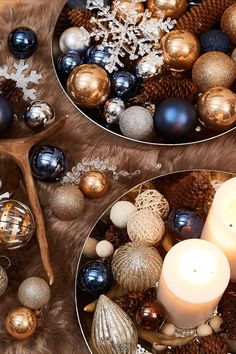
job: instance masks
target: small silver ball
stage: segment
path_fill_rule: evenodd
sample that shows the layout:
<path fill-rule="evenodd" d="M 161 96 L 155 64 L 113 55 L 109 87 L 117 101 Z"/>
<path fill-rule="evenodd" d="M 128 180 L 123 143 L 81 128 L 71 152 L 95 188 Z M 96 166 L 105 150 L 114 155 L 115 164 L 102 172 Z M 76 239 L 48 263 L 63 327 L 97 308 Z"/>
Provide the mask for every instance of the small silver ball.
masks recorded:
<path fill-rule="evenodd" d="M 139 60 L 136 66 L 136 76 L 139 78 L 146 79 L 158 74 L 160 72 L 161 68 L 161 66 L 154 61 L 150 55 L 146 55 Z"/>
<path fill-rule="evenodd" d="M 54 122 L 55 118 L 55 112 L 51 105 L 50 106 L 47 102 L 36 100 L 38 101 L 33 101 L 27 109 L 24 114 L 24 118 L 25 122 L 29 128 L 34 129 L 39 129 L 46 128 L 52 124 Z"/>
<path fill-rule="evenodd" d="M 18 298 L 22 305 L 31 309 L 35 310 L 43 308 L 48 302 L 50 298 L 50 288 L 48 284 L 44 279 L 37 277 L 30 277 L 22 282 L 19 288 L 18 293 Z"/>
<path fill-rule="evenodd" d="M 64 31 L 61 36 L 59 42 L 59 46 L 62 52 L 65 53 L 69 51 L 73 51 L 81 53 L 83 52 L 89 47 L 90 43 L 89 34 L 85 33 L 88 32 L 84 29 L 77 27 L 71 27 Z"/>
<path fill-rule="evenodd" d="M 154 126 L 153 118 L 150 112 L 146 109 L 140 106 L 133 106 L 127 109 L 121 114 L 119 122 L 120 129 L 124 136 L 134 139 L 141 140 L 145 140 L 152 134 Z"/>
<path fill-rule="evenodd" d="M 125 105 L 123 101 L 119 98 L 112 98 L 108 100 L 107 100 L 104 106 L 104 117 L 107 123 L 111 124 L 118 123 L 121 114 L 125 109 Z"/>

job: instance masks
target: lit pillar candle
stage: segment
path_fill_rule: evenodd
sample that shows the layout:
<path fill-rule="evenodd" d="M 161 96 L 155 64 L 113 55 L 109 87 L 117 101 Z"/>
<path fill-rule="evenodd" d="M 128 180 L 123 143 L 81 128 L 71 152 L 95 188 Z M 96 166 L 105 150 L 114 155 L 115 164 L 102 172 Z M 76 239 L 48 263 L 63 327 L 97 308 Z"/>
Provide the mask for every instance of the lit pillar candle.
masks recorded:
<path fill-rule="evenodd" d="M 231 279 L 236 280 L 236 178 L 232 178 L 223 183 L 219 188 L 216 193 L 214 198 L 208 215 L 202 232 L 201 238 L 209 241 L 213 243 L 219 247 L 225 254 L 228 259 L 230 265 L 231 273 Z"/>
<path fill-rule="evenodd" d="M 230 277 L 230 268 L 226 257 L 222 251 L 215 245 L 207 241 L 199 239 L 193 239 L 180 242 L 170 249 L 165 257 L 157 291 L 157 297 L 164 307 L 166 311 L 166 319 L 179 328 L 193 328 L 207 321 L 211 316 L 216 308 L 221 297 L 228 284 Z"/>

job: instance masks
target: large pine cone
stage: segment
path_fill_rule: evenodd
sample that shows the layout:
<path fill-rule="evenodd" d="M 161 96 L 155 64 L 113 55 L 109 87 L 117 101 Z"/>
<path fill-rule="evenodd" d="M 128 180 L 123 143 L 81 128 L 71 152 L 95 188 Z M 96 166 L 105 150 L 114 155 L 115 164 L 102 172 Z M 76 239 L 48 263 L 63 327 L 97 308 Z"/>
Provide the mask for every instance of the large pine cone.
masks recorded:
<path fill-rule="evenodd" d="M 115 249 L 118 248 L 128 242 L 130 242 L 130 240 L 128 236 L 127 231 L 123 229 L 120 229 L 113 225 L 110 225 L 108 229 L 105 234 L 105 240 L 110 241 L 113 245 Z"/>
<path fill-rule="evenodd" d="M 0 95 L 4 97 L 10 101 L 11 103 L 16 102 L 23 98 L 23 93 L 22 89 L 17 87 L 17 83 L 15 80 L 9 79 L 2 79 L 0 82 Z"/>

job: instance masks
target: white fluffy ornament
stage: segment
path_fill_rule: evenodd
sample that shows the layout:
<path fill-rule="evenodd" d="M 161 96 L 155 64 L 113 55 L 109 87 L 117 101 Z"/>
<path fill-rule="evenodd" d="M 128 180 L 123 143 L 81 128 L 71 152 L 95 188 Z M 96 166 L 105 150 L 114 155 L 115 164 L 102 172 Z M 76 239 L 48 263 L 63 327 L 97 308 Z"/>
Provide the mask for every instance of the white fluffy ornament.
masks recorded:
<path fill-rule="evenodd" d="M 111 257 L 114 252 L 114 247 L 111 242 L 110 242 L 106 240 L 103 240 L 99 242 L 98 243 L 96 246 L 96 252 L 99 257 L 104 258 Z"/>
<path fill-rule="evenodd" d="M 121 228 L 126 228 L 127 226 L 128 221 L 132 214 L 134 214 L 137 210 L 135 206 L 131 202 L 125 201 L 117 201 L 112 207 L 110 213 L 110 218 L 113 224 L 118 227 Z"/>
<path fill-rule="evenodd" d="M 135 200 L 135 205 L 139 211 L 140 210 L 145 209 L 150 210 L 160 215 L 162 219 L 166 219 L 168 215 L 169 211 L 169 204 L 165 197 L 159 192 L 156 190 L 148 189 L 137 196 Z"/>

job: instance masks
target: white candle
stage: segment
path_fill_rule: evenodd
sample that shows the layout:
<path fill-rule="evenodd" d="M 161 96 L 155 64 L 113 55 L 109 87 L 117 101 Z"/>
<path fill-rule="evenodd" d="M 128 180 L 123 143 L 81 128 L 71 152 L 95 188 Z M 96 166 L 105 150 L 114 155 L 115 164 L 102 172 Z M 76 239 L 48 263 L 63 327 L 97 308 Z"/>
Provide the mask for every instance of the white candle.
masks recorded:
<path fill-rule="evenodd" d="M 166 319 L 179 328 L 194 328 L 200 324 L 205 322 L 210 318 L 218 304 L 221 297 L 228 284 L 230 277 L 230 268 L 227 259 L 222 251 L 215 245 L 207 241 L 199 239 L 190 239 L 178 243 L 168 252 L 164 260 L 158 287 L 157 294 L 158 300 L 164 305 L 166 312 Z"/>
<path fill-rule="evenodd" d="M 202 232 L 201 238 L 209 241 L 213 243 L 219 247 L 225 254 L 229 262 L 231 271 L 231 279 L 236 280 L 236 178 L 232 178 L 222 184 L 217 191 L 214 198 L 208 215 Z"/>

